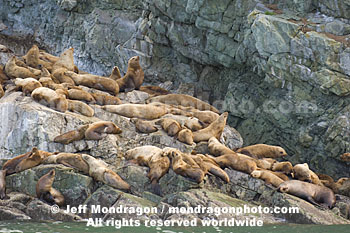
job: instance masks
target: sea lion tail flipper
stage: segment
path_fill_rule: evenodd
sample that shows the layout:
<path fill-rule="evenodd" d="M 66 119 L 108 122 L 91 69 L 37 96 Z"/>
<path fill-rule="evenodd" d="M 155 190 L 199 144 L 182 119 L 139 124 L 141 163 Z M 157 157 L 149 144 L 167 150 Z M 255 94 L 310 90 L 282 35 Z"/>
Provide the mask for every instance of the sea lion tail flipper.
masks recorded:
<path fill-rule="evenodd" d="M 318 207 L 323 207 L 321 205 L 314 200 L 311 196 L 307 196 L 306 199 L 308 201 L 314 205 Z"/>

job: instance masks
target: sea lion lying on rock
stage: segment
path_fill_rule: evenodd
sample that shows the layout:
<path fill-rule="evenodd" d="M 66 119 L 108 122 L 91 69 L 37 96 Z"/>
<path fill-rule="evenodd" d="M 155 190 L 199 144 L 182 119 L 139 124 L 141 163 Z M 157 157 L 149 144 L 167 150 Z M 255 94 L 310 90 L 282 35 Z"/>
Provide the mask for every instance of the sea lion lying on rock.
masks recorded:
<path fill-rule="evenodd" d="M 236 152 L 248 155 L 252 157 L 259 158 L 257 159 L 264 158 L 278 158 L 282 157 L 287 156 L 287 154 L 285 150 L 281 147 L 277 146 L 273 146 L 264 144 L 255 144 L 257 145 L 252 145 L 241 148 L 236 151 Z"/>

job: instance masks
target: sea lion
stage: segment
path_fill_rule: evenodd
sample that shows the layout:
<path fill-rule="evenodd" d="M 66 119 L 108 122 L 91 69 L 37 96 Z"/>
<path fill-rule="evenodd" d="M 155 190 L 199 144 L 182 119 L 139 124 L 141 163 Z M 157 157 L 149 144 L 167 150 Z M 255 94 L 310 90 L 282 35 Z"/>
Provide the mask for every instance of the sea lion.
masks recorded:
<path fill-rule="evenodd" d="M 34 68 L 38 69 L 42 67 L 44 67 L 49 70 L 52 71 L 52 68 L 53 64 L 54 63 L 43 60 L 40 59 L 39 54 L 39 49 L 37 45 L 33 45 L 31 48 L 23 58 L 26 64 L 27 65 Z"/>
<path fill-rule="evenodd" d="M 136 130 L 141 133 L 148 133 L 146 134 L 152 133 L 158 131 L 158 129 L 155 125 L 154 122 L 150 121 L 145 121 L 137 118 L 134 118 L 130 119 L 130 121 L 135 124 Z"/>
<path fill-rule="evenodd" d="M 6 170 L 0 170 L 0 200 L 8 199 L 8 196 L 6 194 L 6 172 L 7 174 Z"/>
<path fill-rule="evenodd" d="M 68 104 L 68 110 L 72 112 L 80 113 L 80 114 L 88 117 L 92 117 L 94 115 L 94 111 L 90 106 L 83 102 L 78 100 L 71 100 L 69 99 L 67 100 Z"/>
<path fill-rule="evenodd" d="M 122 102 L 118 97 L 114 96 L 107 95 L 95 93 L 91 93 L 94 99 L 96 104 L 101 105 L 117 105 L 122 104 Z"/>
<path fill-rule="evenodd" d="M 164 131 L 166 131 L 169 136 L 175 136 L 181 129 L 181 127 L 179 123 L 175 120 L 168 118 L 163 118 L 158 121 L 157 120 L 157 124 L 160 124 L 162 127 Z"/>
<path fill-rule="evenodd" d="M 85 91 L 76 89 L 69 89 L 68 92 L 68 98 L 72 100 L 77 100 L 89 102 L 94 103 L 95 101 L 94 97 L 89 93 Z"/>
<path fill-rule="evenodd" d="M 220 168 L 218 164 L 213 160 L 209 158 L 204 155 L 200 154 L 195 154 L 197 155 L 191 155 L 194 161 L 197 163 L 204 173 L 205 174 L 210 173 L 216 176 L 217 176 L 223 180 L 228 183 L 230 180 L 226 172 Z"/>
<path fill-rule="evenodd" d="M 106 105 L 101 108 L 104 109 L 104 110 L 124 116 L 130 118 L 139 118 L 147 120 L 151 120 L 160 118 L 162 116 L 168 113 L 168 109 L 164 106 L 157 106 L 150 104 L 121 104 L 119 105 Z"/>
<path fill-rule="evenodd" d="M 37 80 L 33 78 L 27 78 L 23 79 L 19 78 L 16 78 L 15 81 L 15 85 L 21 88 L 24 94 L 26 95 L 30 95 L 32 92 L 34 90 L 39 87 L 42 87 L 41 83 Z"/>
<path fill-rule="evenodd" d="M 46 52 L 42 50 L 39 50 L 39 58 L 43 60 L 47 61 L 51 63 L 56 63 L 59 59 L 59 57 L 53 55 Z"/>
<path fill-rule="evenodd" d="M 252 145 L 241 148 L 236 151 L 236 152 L 248 155 L 254 157 L 261 159 L 259 158 L 278 158 L 282 157 L 287 156 L 287 154 L 285 150 L 281 147 L 277 146 L 273 146 L 264 144 L 255 144 L 257 145 Z"/>
<path fill-rule="evenodd" d="M 340 157 L 341 160 L 345 162 L 350 162 L 350 153 L 343 153 Z"/>
<path fill-rule="evenodd" d="M 336 202 L 336 198 L 333 192 L 333 191 L 326 187 L 313 184 L 297 180 L 288 180 L 290 181 L 285 181 L 279 185 L 278 190 L 281 192 L 289 193 L 290 194 L 301 198 L 317 206 L 324 205 L 331 209 L 332 208 L 333 208 Z"/>
<path fill-rule="evenodd" d="M 265 170 L 271 170 L 272 168 L 273 163 L 270 162 L 264 159 L 254 159 L 256 163 L 258 168 L 261 168 Z"/>
<path fill-rule="evenodd" d="M 32 78 L 36 78 L 36 75 L 27 68 L 19 66 L 16 63 L 16 57 L 14 56 L 12 56 L 7 62 L 5 66 L 5 70 L 4 70 L 7 76 L 8 76 L 11 78 L 26 78 L 30 77 Z"/>
<path fill-rule="evenodd" d="M 55 175 L 55 169 L 52 169 L 51 171 L 41 177 L 38 181 L 36 185 L 36 193 L 38 198 L 47 202 L 50 204 L 56 204 L 60 206 L 64 205 L 64 198 L 62 194 L 57 190 L 51 187 L 54 181 Z"/>
<path fill-rule="evenodd" d="M 228 154 L 235 153 L 235 152 L 227 147 L 221 143 L 219 141 L 216 137 L 212 136 L 214 137 L 209 138 L 208 143 L 208 147 L 210 154 L 214 155 L 215 156 L 219 156 L 224 154 Z"/>
<path fill-rule="evenodd" d="M 60 164 L 77 169 L 80 171 L 86 173 L 84 174 L 88 174 L 89 172 L 89 166 L 86 162 L 86 161 L 82 159 L 82 155 L 81 154 L 71 153 L 58 153 L 56 157 L 56 163 Z"/>
<path fill-rule="evenodd" d="M 85 132 L 85 139 L 88 140 L 99 140 L 107 136 L 107 134 L 119 134 L 123 131 L 112 122 L 106 121 L 97 121 L 99 122 L 95 122 L 89 125 L 88 129 Z"/>
<path fill-rule="evenodd" d="M 277 176 L 270 172 L 262 170 L 256 170 L 251 173 L 251 175 L 252 177 L 257 178 L 264 180 L 266 184 L 271 184 L 275 187 L 279 187 L 280 184 L 284 182 L 284 180 L 283 180 Z"/>
<path fill-rule="evenodd" d="M 249 174 L 250 174 L 255 170 L 257 169 L 257 165 L 256 164 L 253 160 L 247 159 L 243 157 L 238 156 L 235 152 L 234 154 L 225 154 L 217 157 L 213 157 L 214 161 L 222 168 L 224 168 L 228 167 L 233 169 L 239 171 Z"/>
<path fill-rule="evenodd" d="M 69 71 L 73 71 L 78 72 L 78 70 L 75 64 L 74 63 L 74 48 L 69 48 L 61 53 L 58 60 L 54 63 L 53 68 L 53 73 L 52 71 L 53 75 L 57 69 L 59 69 L 63 68 Z"/>
<path fill-rule="evenodd" d="M 287 161 L 288 162 L 279 162 L 275 161 L 277 162 L 273 163 L 271 170 L 274 171 L 280 171 L 288 175 L 292 173 L 293 169 L 293 167 L 291 163 Z"/>
<path fill-rule="evenodd" d="M 54 81 L 62 84 L 63 83 L 68 83 L 72 85 L 75 85 L 75 83 L 73 79 L 70 76 L 65 73 L 68 72 L 66 68 L 61 68 L 61 67 L 53 70 L 52 74 L 52 78 Z"/>
<path fill-rule="evenodd" d="M 192 107 L 196 109 L 201 110 L 203 111 L 208 110 L 212 111 L 216 113 L 220 113 L 219 112 L 216 108 L 209 104 L 199 99 L 189 95 L 183 94 L 170 94 L 166 95 L 162 95 L 154 97 L 151 98 L 147 100 L 147 103 L 158 102 L 170 105 L 180 105 L 186 107 Z"/>
<path fill-rule="evenodd" d="M 188 117 L 184 124 L 185 128 L 186 127 L 192 131 L 197 131 L 203 129 L 205 126 L 206 125 L 197 118 L 193 117 Z"/>
<path fill-rule="evenodd" d="M 319 173 L 316 173 L 316 174 L 319 178 L 323 185 L 329 188 L 335 193 L 339 193 L 339 188 L 341 185 L 340 183 L 336 183 L 333 178 L 328 175 Z M 342 179 L 337 180 L 340 181 L 340 180 Z"/>
<path fill-rule="evenodd" d="M 82 157 L 84 161 L 88 164 L 89 168 L 89 175 L 95 179 L 96 180 L 100 181 L 117 189 L 126 190 L 130 190 L 130 185 L 123 180 L 119 175 L 108 168 L 107 169 L 107 164 L 101 160 L 95 159 L 95 158 L 91 156 L 86 154 L 82 154 Z"/>
<path fill-rule="evenodd" d="M 17 156 L 5 162 L 2 168 L 2 169 L 7 171 L 6 175 L 10 175 L 14 173 L 16 173 L 16 168 L 19 163 L 23 160 L 29 157 L 32 153 L 36 151 L 38 149 L 35 147 L 33 147 L 31 151 L 25 153 Z"/>
<path fill-rule="evenodd" d="M 168 157 L 164 155 L 163 150 L 157 147 L 151 146 L 140 146 L 142 147 L 137 147 L 126 152 L 126 158 L 135 160 L 139 166 L 146 166 L 150 168 L 147 176 L 150 180 L 153 192 L 158 195 L 160 195 L 161 191 L 160 187 L 158 183 L 159 179 L 167 173 L 170 166 L 170 161 Z"/>
<path fill-rule="evenodd" d="M 193 134 L 191 130 L 185 128 L 185 129 L 180 130 L 177 135 L 177 139 L 180 141 L 189 145 L 192 145 L 194 141 L 193 140 Z"/>
<path fill-rule="evenodd" d="M 5 81 L 11 79 L 5 74 L 4 69 L 4 68 L 1 64 L 0 67 L 0 82 L 2 85 Z"/>
<path fill-rule="evenodd" d="M 302 164 L 296 164 L 293 168 L 293 177 L 301 181 L 305 181 L 313 183 L 317 185 L 323 186 L 322 182 L 320 181 L 318 177 L 314 172 L 310 170 L 308 164 L 306 163 Z"/>
<path fill-rule="evenodd" d="M 117 80 L 122 78 L 122 76 L 121 76 L 119 68 L 116 66 L 114 66 L 112 70 L 111 75 L 108 77 L 116 81 Z"/>
<path fill-rule="evenodd" d="M 208 125 L 210 124 L 219 118 L 219 115 L 216 113 L 212 111 L 209 110 L 205 111 L 195 110 L 193 111 L 192 112 L 192 116 L 195 117 L 205 124 Z M 205 127 L 206 126 L 202 127 L 205 128 Z"/>
<path fill-rule="evenodd" d="M 2 98 L 5 94 L 5 93 L 1 84 L 0 85 L 0 98 Z"/>
<path fill-rule="evenodd" d="M 147 93 L 152 97 L 154 96 L 165 95 L 169 94 L 170 92 L 167 90 L 158 86 L 141 86 L 139 90 Z"/>
<path fill-rule="evenodd" d="M 43 159 L 39 151 L 36 147 L 33 147 L 30 155 L 26 158 L 25 158 L 19 162 L 15 168 L 15 172 L 17 173 L 22 171 L 36 166 L 40 164 Z"/>
<path fill-rule="evenodd" d="M 45 87 L 41 87 L 37 88 L 32 92 L 31 97 L 38 102 L 55 110 L 62 112 L 66 112 L 68 108 L 68 103 L 65 97 L 56 93 L 55 91 Z"/>
<path fill-rule="evenodd" d="M 85 131 L 88 129 L 89 125 L 90 124 L 86 124 L 79 127 L 75 130 L 72 130 L 60 135 L 55 137 L 54 140 L 54 142 L 65 144 L 68 144 L 74 141 L 81 140 L 85 138 Z"/>
<path fill-rule="evenodd" d="M 119 87 L 120 87 L 120 91 L 123 91 L 128 88 L 133 88 L 137 90 L 140 88 L 143 82 L 144 78 L 144 73 L 140 65 L 139 60 L 139 56 L 135 56 L 131 58 L 130 58 L 128 62 L 128 66 L 126 74 L 122 78 L 117 78 L 116 81 L 117 82 Z M 116 75 L 118 77 L 118 75 L 119 74 L 113 73 L 118 71 L 113 69 L 112 74 Z M 119 76 L 120 77 L 120 73 Z"/>
<path fill-rule="evenodd" d="M 188 178 L 198 183 L 202 182 L 204 178 L 204 173 L 200 167 L 198 165 L 190 156 L 185 154 L 174 148 L 170 148 L 172 149 L 168 149 L 165 153 L 171 160 L 171 162 L 172 168 L 175 173 Z"/>
<path fill-rule="evenodd" d="M 119 92 L 119 87 L 116 81 L 113 80 L 108 78 L 96 75 L 88 74 L 77 74 L 71 71 L 66 71 L 65 74 L 66 75 L 72 78 L 76 85 L 81 85 L 112 93 L 113 95 L 117 95 Z"/>
<path fill-rule="evenodd" d="M 228 113 L 226 112 L 222 114 L 221 114 L 219 118 L 213 122 L 207 127 L 203 129 L 193 132 L 193 134 L 194 142 L 207 141 L 213 136 L 219 139 L 221 135 L 226 124 L 227 116 L 228 118 Z"/>

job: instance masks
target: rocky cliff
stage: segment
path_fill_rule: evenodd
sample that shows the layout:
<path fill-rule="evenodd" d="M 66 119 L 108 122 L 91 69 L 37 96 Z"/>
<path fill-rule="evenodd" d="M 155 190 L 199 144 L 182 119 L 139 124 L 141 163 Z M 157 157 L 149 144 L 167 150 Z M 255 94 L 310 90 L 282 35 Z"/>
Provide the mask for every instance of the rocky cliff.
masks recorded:
<path fill-rule="evenodd" d="M 17 54 L 23 54 L 34 43 L 56 55 L 69 47 L 75 47 L 75 62 L 80 69 L 96 74 L 107 75 L 116 64 L 125 73 L 128 59 L 135 54 L 141 56 L 141 65 L 145 71 L 145 82 L 152 83 L 171 81 L 173 90 L 180 84 L 180 92 L 191 94 L 212 103 L 222 110 L 230 111 L 229 123 L 239 131 L 246 145 L 257 143 L 267 143 L 283 146 L 289 155 L 287 159 L 294 163 L 307 162 L 313 170 L 331 175 L 335 178 L 349 175 L 348 164 L 339 160 L 339 155 L 350 150 L 349 142 L 350 114 L 349 98 L 350 90 L 350 57 L 349 40 L 350 26 L 349 3 L 344 0 L 300 1 L 208 0 L 204 1 L 180 0 L 165 1 L 161 0 L 133 1 L 113 0 L 94 1 L 70 0 L 41 1 L 0 0 L 0 43 L 9 45 Z M 23 152 L 35 144 L 44 150 L 87 151 L 96 156 L 96 145 L 90 142 L 78 143 L 60 148 L 47 142 L 55 133 L 71 127 L 64 122 L 79 124 L 85 120 L 79 117 L 61 116 L 48 111 L 43 119 L 35 104 L 25 105 L 26 98 L 15 105 L 16 96 L 11 96 L 12 101 L 4 100 L 3 106 L 6 110 L 1 122 L 0 156 L 8 158 Z M 117 154 L 115 140 L 104 142 L 104 159 L 114 161 Z M 150 140 L 165 144 L 162 136 L 143 139 L 131 132 L 126 138 L 135 138 L 135 142 Z M 53 132 L 44 128 L 42 120 L 46 120 L 55 117 L 57 125 L 52 125 Z M 40 126 L 30 133 L 19 132 L 13 129 L 18 123 L 24 129 L 31 129 L 33 123 Z M 104 119 L 109 117 L 95 109 L 97 118 Z M 119 120 L 127 128 L 132 126 L 128 121 Z M 16 117 L 7 119 L 10 114 Z"/>

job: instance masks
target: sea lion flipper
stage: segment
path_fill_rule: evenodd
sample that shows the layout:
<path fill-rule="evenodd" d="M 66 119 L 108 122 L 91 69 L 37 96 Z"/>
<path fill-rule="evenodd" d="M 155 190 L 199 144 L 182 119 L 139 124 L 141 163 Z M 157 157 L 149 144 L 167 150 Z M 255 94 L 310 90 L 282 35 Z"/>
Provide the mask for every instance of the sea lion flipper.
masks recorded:
<path fill-rule="evenodd" d="M 215 166 L 212 166 L 209 170 L 209 172 L 216 176 L 220 177 L 220 178 L 228 183 L 230 180 L 226 172 L 220 168 Z"/>
<path fill-rule="evenodd" d="M 307 196 L 306 198 L 307 200 L 308 201 L 314 205 L 318 207 L 321 207 L 321 205 L 316 202 L 311 196 Z"/>

